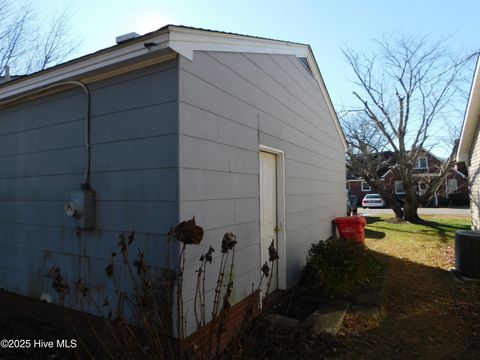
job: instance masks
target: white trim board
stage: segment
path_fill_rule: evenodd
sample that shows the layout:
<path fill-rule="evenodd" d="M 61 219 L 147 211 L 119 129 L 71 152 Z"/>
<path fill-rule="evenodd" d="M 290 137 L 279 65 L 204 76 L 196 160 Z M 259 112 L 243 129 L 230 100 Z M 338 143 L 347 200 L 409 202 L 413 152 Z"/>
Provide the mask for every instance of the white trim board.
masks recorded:
<path fill-rule="evenodd" d="M 480 111 L 480 54 L 477 58 L 476 68 L 474 78 L 471 86 L 467 108 L 464 118 L 461 135 L 456 156 L 458 162 L 468 161 L 468 159 L 472 144 L 478 124 Z"/>

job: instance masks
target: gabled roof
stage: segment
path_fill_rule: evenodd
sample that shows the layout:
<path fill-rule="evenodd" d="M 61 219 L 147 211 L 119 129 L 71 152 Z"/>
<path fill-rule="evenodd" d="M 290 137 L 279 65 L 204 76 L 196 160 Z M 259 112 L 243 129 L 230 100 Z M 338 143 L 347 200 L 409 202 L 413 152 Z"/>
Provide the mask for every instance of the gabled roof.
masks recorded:
<path fill-rule="evenodd" d="M 81 81 L 86 84 L 121 73 L 120 66 L 128 71 L 171 59 L 179 54 L 192 61 L 195 51 L 247 52 L 254 53 L 292 55 L 302 59 L 306 64 L 317 82 L 327 105 L 345 149 L 347 144 L 336 113 L 310 46 L 304 44 L 263 38 L 174 25 L 168 25 L 155 31 L 136 38 L 33 74 L 0 85 L 0 106 L 19 96 L 45 88 L 53 84 L 71 80 Z"/>
<path fill-rule="evenodd" d="M 372 154 L 367 158 L 373 160 L 380 160 L 385 164 L 376 170 L 377 174 L 380 178 L 384 179 L 393 169 L 397 167 L 396 160 L 398 156 L 396 152 L 392 151 L 385 151 L 377 153 Z M 429 155 L 434 158 L 440 162 L 444 161 L 426 149 L 422 147 L 421 150 L 423 155 Z M 352 173 L 351 173 L 349 168 L 347 164 L 347 179 L 355 179 L 359 177 Z M 466 176 L 460 171 L 452 169 L 457 172 L 464 177 Z"/>
<path fill-rule="evenodd" d="M 396 154 L 392 151 L 385 151 L 381 152 L 368 155 L 368 158 L 364 161 L 379 161 L 384 163 L 382 167 L 378 168 L 376 172 L 380 178 L 384 177 L 390 170 L 392 166 L 395 166 L 395 160 Z M 352 173 L 351 168 L 349 167 L 347 161 L 347 179 L 353 179 L 358 178 L 358 175 Z"/>
<path fill-rule="evenodd" d="M 467 161 L 475 134 L 480 115 L 480 62 L 478 57 L 475 73 L 470 92 L 467 108 L 464 119 L 461 136 L 457 152 L 457 161 Z"/>

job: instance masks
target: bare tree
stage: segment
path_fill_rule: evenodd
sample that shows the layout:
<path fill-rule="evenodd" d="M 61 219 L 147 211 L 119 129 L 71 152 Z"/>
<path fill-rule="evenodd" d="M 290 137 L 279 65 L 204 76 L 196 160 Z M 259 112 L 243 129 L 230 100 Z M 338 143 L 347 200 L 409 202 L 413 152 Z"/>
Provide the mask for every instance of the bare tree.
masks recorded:
<path fill-rule="evenodd" d="M 69 31 L 69 19 L 67 9 L 49 19 L 39 19 L 35 9 L 26 2 L 20 5 L 12 0 L 0 0 L 0 75 L 5 75 L 6 66 L 10 67 L 13 74 L 22 75 L 41 70 L 64 61 L 78 47 L 78 42 L 74 41 Z"/>
<path fill-rule="evenodd" d="M 445 147 L 446 140 L 436 141 L 438 133 L 446 133 L 446 129 L 459 129 L 451 123 L 461 124 L 462 117 L 451 118 L 453 105 L 458 105 L 458 97 L 462 92 L 462 79 L 474 55 L 453 58 L 449 53 L 446 39 L 430 44 L 426 38 L 394 37 L 376 41 L 378 52 L 369 56 L 361 55 L 348 48 L 342 50 L 355 75 L 353 82 L 358 89 L 352 93 L 360 105 L 357 109 L 345 110 L 342 121 L 349 145 L 348 162 L 351 172 L 364 179 L 377 192 L 382 196 L 398 218 L 417 223 L 421 221 L 417 213 L 418 207 L 430 201 L 436 193 L 455 163 L 454 148 L 454 138 L 459 134 L 452 134 L 452 139 L 448 144 L 450 154 L 435 172 L 437 176 L 426 176 L 422 182 L 427 185 L 419 191 L 418 186 L 419 178 L 415 170 L 419 159 L 438 145 Z M 402 181 L 405 194 L 403 205 L 388 191 L 387 186 L 381 177 L 382 169 L 392 168 Z"/>

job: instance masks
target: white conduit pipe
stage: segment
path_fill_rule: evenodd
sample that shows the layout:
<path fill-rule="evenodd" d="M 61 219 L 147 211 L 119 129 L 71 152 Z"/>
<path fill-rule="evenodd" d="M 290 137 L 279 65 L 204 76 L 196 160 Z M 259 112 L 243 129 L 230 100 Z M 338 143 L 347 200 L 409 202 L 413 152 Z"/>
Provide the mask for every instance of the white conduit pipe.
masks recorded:
<path fill-rule="evenodd" d="M 69 85 L 78 86 L 82 88 L 87 98 L 85 112 L 85 136 L 86 158 L 86 163 L 83 182 L 81 185 L 83 190 L 89 190 L 90 188 L 89 180 L 90 170 L 91 156 L 90 133 L 90 90 L 86 85 L 79 81 L 73 80 L 69 81 L 66 81 L 53 84 L 34 91 L 29 92 L 23 95 L 17 96 L 11 99 L 0 101 L 0 108 L 6 105 L 10 105 L 16 102 L 20 101 L 33 95 L 35 95 L 59 86 L 64 86 Z"/>

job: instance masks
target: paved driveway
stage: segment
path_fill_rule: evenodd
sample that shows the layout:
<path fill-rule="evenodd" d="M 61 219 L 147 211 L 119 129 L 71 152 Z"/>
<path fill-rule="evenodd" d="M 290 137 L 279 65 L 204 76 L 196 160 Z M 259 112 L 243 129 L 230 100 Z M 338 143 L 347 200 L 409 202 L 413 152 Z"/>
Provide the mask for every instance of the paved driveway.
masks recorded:
<path fill-rule="evenodd" d="M 418 215 L 461 215 L 470 216 L 470 208 L 418 208 Z M 369 215 L 392 214 L 393 216 L 393 211 L 390 209 L 364 209 L 360 207 L 358 209 L 358 214 Z"/>

